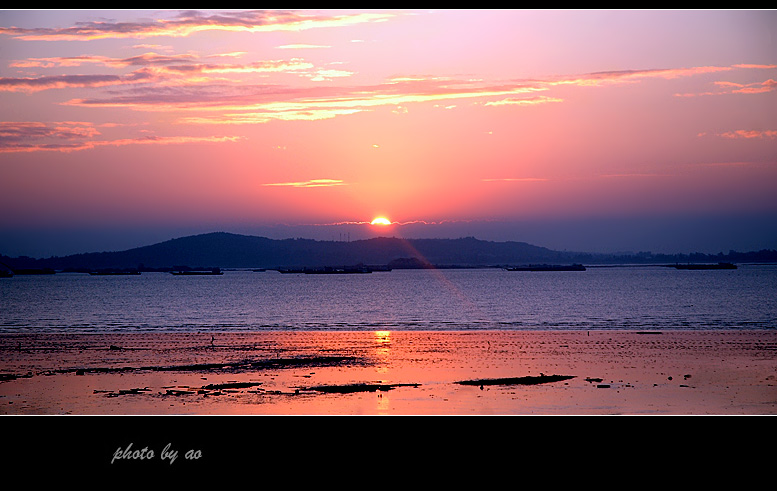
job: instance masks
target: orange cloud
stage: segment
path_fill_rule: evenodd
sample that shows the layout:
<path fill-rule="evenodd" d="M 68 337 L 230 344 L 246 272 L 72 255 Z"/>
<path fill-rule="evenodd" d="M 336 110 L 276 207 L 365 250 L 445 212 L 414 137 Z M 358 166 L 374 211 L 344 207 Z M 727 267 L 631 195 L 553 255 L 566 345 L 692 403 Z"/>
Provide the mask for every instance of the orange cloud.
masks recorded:
<path fill-rule="evenodd" d="M 757 138 L 762 139 L 769 139 L 777 137 L 777 131 L 773 130 L 738 130 L 720 134 L 719 136 L 726 138 L 735 139 L 741 138 L 748 139 L 753 139 Z"/>
<path fill-rule="evenodd" d="M 733 91 L 735 93 L 741 93 L 752 94 L 769 92 L 777 90 L 777 83 L 774 79 L 770 79 L 761 83 L 757 83 L 745 85 L 740 88 Z"/>
<path fill-rule="evenodd" d="M 747 84 L 725 81 L 716 81 L 712 84 L 722 90 L 714 91 L 709 91 L 697 93 L 691 93 L 675 94 L 675 96 L 682 97 L 691 97 L 712 95 L 735 94 L 756 94 L 769 92 L 777 90 L 777 82 L 773 79 L 769 79 L 765 81 Z M 749 69 L 772 69 L 777 68 L 777 65 L 751 65 L 742 64 L 738 65 L 733 65 L 732 68 Z"/>
<path fill-rule="evenodd" d="M 734 67 L 739 68 L 765 69 L 772 69 L 777 68 L 777 65 L 769 64 L 771 65 L 749 64 L 736 64 L 738 65 L 733 65 Z"/>
<path fill-rule="evenodd" d="M 777 89 L 777 82 L 773 79 L 769 79 L 763 82 L 748 84 L 741 84 L 732 82 L 720 81 L 715 83 L 717 86 L 731 89 L 729 93 L 745 93 L 749 94 L 769 92 Z M 721 93 L 727 93 L 726 91 Z"/>

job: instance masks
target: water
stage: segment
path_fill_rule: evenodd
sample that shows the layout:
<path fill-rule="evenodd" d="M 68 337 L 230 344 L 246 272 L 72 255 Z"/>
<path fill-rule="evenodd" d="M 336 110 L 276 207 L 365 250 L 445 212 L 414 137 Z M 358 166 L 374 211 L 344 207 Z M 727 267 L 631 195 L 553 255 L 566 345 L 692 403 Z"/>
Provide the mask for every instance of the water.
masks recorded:
<path fill-rule="evenodd" d="M 609 329 L 648 330 L 675 329 L 769 329 L 777 327 L 777 265 L 740 265 L 739 269 L 728 271 L 682 271 L 664 267 L 618 267 L 590 268 L 584 272 L 510 272 L 499 269 L 447 270 L 399 270 L 366 274 L 336 275 L 281 274 L 274 272 L 228 271 L 222 276 L 175 276 L 165 273 L 144 273 L 138 276 L 92 276 L 84 274 L 21 276 L 0 280 L 0 332 L 95 332 L 269 330 L 586 330 Z"/>

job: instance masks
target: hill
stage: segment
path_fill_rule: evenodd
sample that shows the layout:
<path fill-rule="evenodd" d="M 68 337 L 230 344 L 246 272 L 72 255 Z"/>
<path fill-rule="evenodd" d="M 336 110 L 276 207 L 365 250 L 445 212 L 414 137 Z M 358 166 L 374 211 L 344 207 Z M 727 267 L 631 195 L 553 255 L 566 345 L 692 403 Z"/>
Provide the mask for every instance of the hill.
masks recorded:
<path fill-rule="evenodd" d="M 645 252 L 629 255 L 614 255 L 556 251 L 522 242 L 495 242 L 476 239 L 471 237 L 455 239 L 406 239 L 385 237 L 345 242 L 304 239 L 276 239 L 217 232 L 174 239 L 152 245 L 115 252 L 88 253 L 42 259 L 23 257 L 13 258 L 0 256 L 0 261 L 12 269 L 94 270 L 99 269 L 180 269 L 184 267 L 257 268 L 319 267 L 363 264 L 370 265 L 396 265 L 408 267 L 430 264 L 439 267 L 463 267 L 545 263 L 552 264 L 584 263 L 589 264 L 633 264 L 707 262 L 777 262 L 777 251 L 768 250 L 746 253 L 731 251 L 727 254 L 710 255 L 697 253 L 669 255 Z"/>
<path fill-rule="evenodd" d="M 311 267 L 360 264 L 385 265 L 394 260 L 405 258 L 414 258 L 439 266 L 465 266 L 502 264 L 525 261 L 564 261 L 563 253 L 520 242 L 489 242 L 472 238 L 450 239 L 405 239 L 381 237 L 350 242 L 320 241 L 308 239 L 275 239 L 218 232 L 174 239 L 156 244 L 117 252 L 88 253 L 43 259 L 2 257 L 2 261 L 12 268 L 50 268 L 59 270 L 125 268 L 174 268 L 178 266 L 236 268 Z"/>

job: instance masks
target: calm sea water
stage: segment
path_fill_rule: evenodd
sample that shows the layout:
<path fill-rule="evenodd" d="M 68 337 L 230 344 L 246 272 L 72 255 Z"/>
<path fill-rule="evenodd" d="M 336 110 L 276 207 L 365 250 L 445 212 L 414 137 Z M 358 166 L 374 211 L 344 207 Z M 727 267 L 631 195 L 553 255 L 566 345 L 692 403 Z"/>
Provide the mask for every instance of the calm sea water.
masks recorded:
<path fill-rule="evenodd" d="M 334 275 L 281 274 L 276 272 L 227 271 L 223 276 L 175 276 L 165 273 L 144 273 L 138 276 L 92 276 L 84 274 L 61 274 L 0 279 L 0 332 L 211 331 L 238 330 L 575 330 L 613 329 L 640 330 L 675 329 L 769 329 L 777 327 L 777 265 L 741 265 L 737 270 L 689 271 L 663 267 L 618 267 L 590 268 L 583 272 L 511 272 L 499 269 L 448 270 L 399 270 L 366 274 Z"/>

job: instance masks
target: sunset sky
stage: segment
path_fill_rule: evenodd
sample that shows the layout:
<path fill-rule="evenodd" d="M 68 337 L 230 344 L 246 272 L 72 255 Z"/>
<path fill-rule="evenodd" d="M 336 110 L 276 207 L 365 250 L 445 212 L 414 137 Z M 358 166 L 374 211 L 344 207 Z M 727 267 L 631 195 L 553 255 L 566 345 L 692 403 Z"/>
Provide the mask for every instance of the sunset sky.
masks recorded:
<path fill-rule="evenodd" d="M 0 254 L 38 257 L 134 247 L 193 233 L 224 231 L 280 238 L 354 239 L 379 235 L 417 237 L 476 237 L 489 240 L 517 240 L 557 249 L 588 251 L 723 252 L 777 247 L 777 11 L 622 11 L 464 10 L 268 11 L 0 10 Z M 386 217 L 392 225 L 369 225 L 377 217 Z"/>

